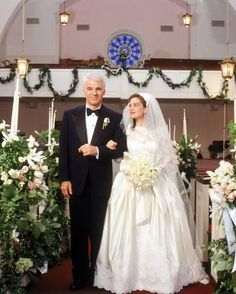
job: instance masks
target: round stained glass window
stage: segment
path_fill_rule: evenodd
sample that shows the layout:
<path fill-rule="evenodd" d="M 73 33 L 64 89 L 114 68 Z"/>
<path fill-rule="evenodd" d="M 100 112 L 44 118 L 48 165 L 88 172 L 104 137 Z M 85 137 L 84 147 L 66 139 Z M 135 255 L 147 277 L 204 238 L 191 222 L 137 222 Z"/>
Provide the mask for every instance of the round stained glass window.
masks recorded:
<path fill-rule="evenodd" d="M 134 35 L 127 33 L 117 34 L 109 43 L 108 46 L 108 50 L 107 54 L 109 59 L 113 65 L 120 67 L 127 67 L 127 68 L 136 66 L 139 62 L 142 56 L 142 46 L 139 40 Z"/>

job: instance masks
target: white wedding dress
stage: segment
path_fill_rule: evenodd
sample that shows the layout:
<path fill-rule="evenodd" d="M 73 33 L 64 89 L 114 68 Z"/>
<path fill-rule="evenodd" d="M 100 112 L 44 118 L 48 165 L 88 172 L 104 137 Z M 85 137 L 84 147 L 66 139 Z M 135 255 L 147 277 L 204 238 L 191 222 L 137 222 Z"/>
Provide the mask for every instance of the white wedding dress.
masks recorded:
<path fill-rule="evenodd" d="M 175 184 L 171 181 L 169 171 L 165 170 L 165 164 L 160 155 L 159 164 L 162 168 L 153 186 L 142 190 L 136 190 L 122 168 L 123 164 L 114 181 L 106 215 L 102 240 L 97 260 L 94 285 L 118 294 L 131 292 L 137 290 L 144 290 L 157 293 L 172 293 L 180 291 L 184 286 L 207 278 L 200 261 L 194 250 L 183 201 Z M 148 154 L 155 163 L 158 156 L 158 147 L 155 142 L 144 128 L 138 127 L 127 132 L 127 138 L 129 154 L 140 157 L 141 154 Z"/>

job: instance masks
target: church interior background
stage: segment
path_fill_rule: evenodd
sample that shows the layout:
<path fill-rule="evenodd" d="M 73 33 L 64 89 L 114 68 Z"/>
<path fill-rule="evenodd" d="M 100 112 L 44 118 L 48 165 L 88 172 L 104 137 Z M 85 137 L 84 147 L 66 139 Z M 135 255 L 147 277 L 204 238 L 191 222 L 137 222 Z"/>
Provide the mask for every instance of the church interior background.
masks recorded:
<path fill-rule="evenodd" d="M 236 0 L 122 0 L 118 1 L 104 0 L 1 0 L 0 24 L 0 121 L 6 121 L 9 125 L 13 120 L 18 131 L 28 136 L 38 131 L 49 130 L 53 123 L 59 129 L 63 112 L 84 102 L 81 83 L 83 76 L 92 71 L 98 72 L 105 76 L 107 85 L 104 103 L 121 113 L 130 95 L 137 92 L 149 92 L 155 95 L 159 102 L 168 126 L 171 138 L 177 141 L 184 134 L 190 138 L 195 138 L 200 147 L 202 159 L 198 167 L 199 177 L 193 181 L 190 196 L 196 219 L 196 224 L 199 234 L 199 244 L 207 244 L 209 236 L 209 226 L 212 225 L 211 236 L 218 238 L 223 233 L 216 228 L 217 219 L 209 220 L 209 181 L 201 177 L 207 168 L 216 168 L 221 158 L 230 158 L 230 149 L 234 147 L 227 144 L 229 139 L 228 122 L 236 122 L 236 75 L 234 70 L 233 78 L 223 79 L 220 64 L 226 58 L 233 58 L 236 54 Z M 29 71 L 25 78 L 18 79 L 15 75 L 16 61 L 20 57 L 25 57 L 30 61 Z M 69 13 L 69 20 L 67 24 L 62 25 L 59 16 L 63 11 Z M 183 23 L 183 16 L 187 13 L 191 14 L 191 24 L 186 28 Z M 209 261 L 208 253 L 200 251 L 202 262 Z M 14 105 L 16 96 L 19 103 Z M 211 275 L 216 278 L 214 271 Z"/>
<path fill-rule="evenodd" d="M 203 80 L 206 84 L 210 97 L 215 97 L 221 92 L 222 84 L 219 61 L 224 60 L 226 53 L 226 34 L 228 34 L 228 42 L 227 49 L 229 57 L 234 56 L 236 46 L 234 29 L 235 25 L 235 1 L 229 1 L 229 12 L 226 20 L 226 1 L 216 0 L 213 5 L 211 0 L 197 1 L 151 0 L 147 3 L 142 0 L 128 2 L 124 1 L 112 2 L 108 0 L 103 0 L 98 2 L 91 0 L 83 1 L 35 0 L 25 1 L 24 42 L 22 42 L 22 1 L 18 0 L 10 1 L 1 2 L 0 47 L 1 74 L 4 78 L 8 72 L 5 67 L 8 62 L 13 63 L 23 53 L 30 61 L 32 72 L 27 76 L 31 87 L 38 83 L 38 70 L 47 64 L 52 71 L 52 82 L 56 91 L 60 93 L 66 93 L 73 79 L 71 72 L 77 66 L 79 70 L 79 78 L 83 76 L 86 71 L 95 67 L 97 71 L 103 64 L 107 64 L 112 68 L 118 68 L 121 64 L 114 62 L 116 56 L 111 56 L 108 50 L 113 50 L 111 42 L 116 41 L 118 36 L 130 35 L 138 41 L 140 51 L 135 58 L 136 63 L 127 65 L 134 82 L 141 83 L 137 86 L 129 81 L 126 73 L 108 78 L 106 102 L 114 108 L 121 111 L 127 98 L 131 93 L 143 91 L 150 91 L 155 94 L 161 105 L 167 122 L 171 121 L 172 136 L 174 125 L 177 138 L 182 132 L 183 109 L 186 109 L 188 132 L 191 137 L 198 136 L 198 141 L 201 145 L 201 152 L 204 158 L 210 158 L 209 146 L 214 141 L 221 141 L 226 121 L 233 120 L 233 101 L 235 97 L 235 84 L 232 78 L 229 83 L 228 102 L 224 113 L 224 101 L 220 99 L 210 99 L 203 92 L 197 82 L 198 75 L 194 76 L 190 86 L 172 89 L 164 82 L 160 76 L 154 75 L 146 87 L 149 69 L 159 68 L 176 84 L 183 82 L 188 77 L 191 70 L 202 66 L 203 72 Z M 19 126 L 22 131 L 28 134 L 37 130 L 46 129 L 48 122 L 48 111 L 53 95 L 46 84 L 42 88 L 32 94 L 22 86 L 22 95 L 19 111 Z M 12 100 L 15 83 L 13 81 L 1 85 L 0 93 L 1 101 L 0 113 L 1 118 L 9 122 L 11 117 Z M 82 94 L 80 81 L 76 90 L 67 100 L 63 101 L 56 98 L 57 120 L 60 121 L 64 110 L 80 103 Z M 68 24 L 64 26 L 60 24 L 59 15 L 64 9 L 71 15 Z M 192 15 L 191 24 L 189 28 L 184 27 L 182 17 L 188 10 Z M 122 45 L 118 41 L 119 50 Z M 106 75 L 104 68 L 101 72 Z"/>

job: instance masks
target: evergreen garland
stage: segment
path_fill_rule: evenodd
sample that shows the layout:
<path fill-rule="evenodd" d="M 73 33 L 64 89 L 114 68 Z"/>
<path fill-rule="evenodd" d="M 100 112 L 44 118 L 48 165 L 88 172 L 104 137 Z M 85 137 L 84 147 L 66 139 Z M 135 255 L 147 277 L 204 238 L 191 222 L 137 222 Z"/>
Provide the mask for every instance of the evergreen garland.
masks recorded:
<path fill-rule="evenodd" d="M 179 83 L 175 83 L 159 68 L 154 67 L 149 70 L 147 76 L 145 80 L 141 82 L 135 81 L 132 75 L 127 68 L 120 67 L 116 69 L 112 69 L 109 65 L 105 64 L 100 67 L 105 70 L 108 78 L 112 76 L 116 77 L 122 75 L 124 71 L 127 75 L 129 83 L 137 87 L 147 87 L 152 79 L 156 76 L 157 78 L 161 78 L 170 88 L 174 90 L 177 88 L 190 87 L 193 80 L 193 78 L 197 76 L 197 81 L 203 92 L 206 97 L 211 100 L 228 100 L 227 94 L 229 90 L 229 85 L 228 80 L 224 80 L 220 92 L 216 96 L 210 95 L 210 94 L 205 82 L 203 81 L 202 68 L 198 67 L 191 70 L 188 77 L 183 81 Z M 24 79 L 24 86 L 31 95 L 35 91 L 39 90 L 46 82 L 54 97 L 61 100 L 65 100 L 71 96 L 74 93 L 79 82 L 78 75 L 78 68 L 74 68 L 72 71 L 73 79 L 68 90 L 65 94 L 56 90 L 53 85 L 51 76 L 51 72 L 48 66 L 46 65 L 39 69 L 38 79 L 40 83 L 33 85 L 35 86 L 30 86 L 26 76 Z M 11 66 L 9 75 L 6 78 L 0 77 L 0 83 L 5 84 L 5 83 L 13 81 L 16 75 L 16 68 L 13 66 Z M 236 79 L 236 69 L 234 72 L 235 81 Z M 30 68 L 29 74 L 31 70 Z"/>
<path fill-rule="evenodd" d="M 12 66 L 11 65 L 10 72 L 6 78 L 0 77 L 0 83 L 3 84 L 13 81 L 16 75 L 15 68 L 16 67 Z"/>
<path fill-rule="evenodd" d="M 79 81 L 78 78 L 78 69 L 76 68 L 75 67 L 72 71 L 73 76 L 73 80 L 70 85 L 69 89 L 66 94 L 59 93 L 59 92 L 55 90 L 52 83 L 51 72 L 48 66 L 45 66 L 41 69 L 39 69 L 39 83 L 33 86 L 30 86 L 28 81 L 27 80 L 25 76 L 24 81 L 24 85 L 27 91 L 31 94 L 33 94 L 34 90 L 38 90 L 44 85 L 47 75 L 47 84 L 49 88 L 53 94 L 54 97 L 60 99 L 60 100 L 64 100 L 68 98 L 69 96 L 75 92 L 77 86 Z"/>

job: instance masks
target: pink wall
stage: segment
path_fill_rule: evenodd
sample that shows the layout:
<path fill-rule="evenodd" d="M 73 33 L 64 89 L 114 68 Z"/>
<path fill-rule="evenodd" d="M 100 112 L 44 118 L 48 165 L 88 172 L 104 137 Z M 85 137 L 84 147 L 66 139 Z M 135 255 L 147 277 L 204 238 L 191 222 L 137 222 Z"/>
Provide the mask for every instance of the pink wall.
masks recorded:
<path fill-rule="evenodd" d="M 152 58 L 186 58 L 187 52 L 188 33 L 182 24 L 181 16 L 185 8 L 184 1 L 150 0 L 133 0 L 125 1 L 103 0 L 96 0 L 76 1 L 68 0 L 66 3 L 66 10 L 72 15 L 69 23 L 66 27 L 61 27 L 61 58 L 80 59 L 86 59 L 95 58 L 98 56 L 104 56 L 106 51 L 106 47 L 112 35 L 116 32 L 121 30 L 135 32 L 143 42 L 145 46 L 145 55 L 151 54 Z M 170 25 L 174 27 L 174 32 L 160 32 L 160 25 Z M 87 24 L 91 27 L 89 31 L 76 31 L 77 24 Z"/>

